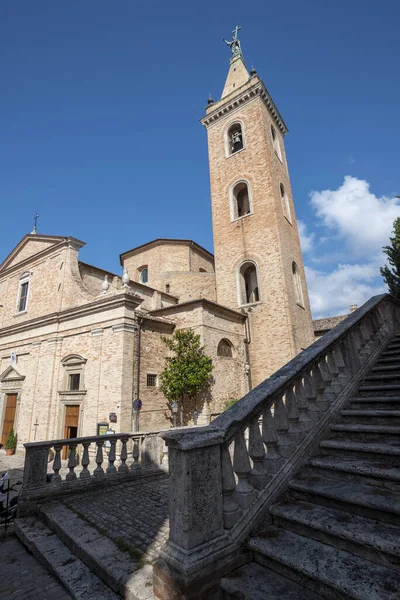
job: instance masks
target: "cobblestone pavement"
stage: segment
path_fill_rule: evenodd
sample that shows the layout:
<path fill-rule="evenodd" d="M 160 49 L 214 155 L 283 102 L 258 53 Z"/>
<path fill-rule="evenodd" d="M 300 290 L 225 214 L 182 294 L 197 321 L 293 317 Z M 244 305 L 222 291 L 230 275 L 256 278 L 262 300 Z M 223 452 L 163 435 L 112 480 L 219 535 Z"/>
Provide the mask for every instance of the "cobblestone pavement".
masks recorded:
<path fill-rule="evenodd" d="M 128 543 L 148 560 L 154 560 L 157 556 L 159 550 L 168 537 L 169 526 L 168 517 L 168 477 L 157 476 L 148 481 L 142 480 L 113 487 L 108 487 L 103 491 L 99 491 L 77 495 L 70 499 L 63 501 L 66 505 L 111 539 Z"/>
<path fill-rule="evenodd" d="M 0 600 L 71 600 L 71 597 L 60 584 L 24 547 L 14 535 L 0 540 Z"/>

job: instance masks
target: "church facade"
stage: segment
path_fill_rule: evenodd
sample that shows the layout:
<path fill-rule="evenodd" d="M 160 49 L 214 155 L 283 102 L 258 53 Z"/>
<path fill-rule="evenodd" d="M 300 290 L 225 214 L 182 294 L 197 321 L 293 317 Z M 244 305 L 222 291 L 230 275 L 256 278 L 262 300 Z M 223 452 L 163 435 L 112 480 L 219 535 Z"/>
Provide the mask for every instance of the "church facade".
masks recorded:
<path fill-rule="evenodd" d="M 238 399 L 315 340 L 284 145 L 287 129 L 266 88 L 253 69 L 249 74 L 238 45 L 233 52 L 222 98 L 217 102 L 209 101 L 202 123 L 207 130 L 208 140 L 215 256 L 191 240 L 157 239 L 120 254 L 122 277 L 79 261 L 79 249 L 85 244 L 74 238 L 31 233 L 25 236 L 0 265 L 0 428 L 2 445 L 12 426 L 18 437 L 19 451 L 25 442 L 95 435 L 110 429 L 116 432 L 169 428 L 173 413 L 159 387 L 159 374 L 163 370 L 167 351 L 163 340 L 179 329 L 191 328 L 199 335 L 214 363 L 212 387 L 192 405 L 184 401 L 184 424 L 192 424 L 194 409 L 198 412 L 198 424 L 207 424 L 231 399 Z M 138 420 L 132 403 L 140 398 L 142 405 Z"/>

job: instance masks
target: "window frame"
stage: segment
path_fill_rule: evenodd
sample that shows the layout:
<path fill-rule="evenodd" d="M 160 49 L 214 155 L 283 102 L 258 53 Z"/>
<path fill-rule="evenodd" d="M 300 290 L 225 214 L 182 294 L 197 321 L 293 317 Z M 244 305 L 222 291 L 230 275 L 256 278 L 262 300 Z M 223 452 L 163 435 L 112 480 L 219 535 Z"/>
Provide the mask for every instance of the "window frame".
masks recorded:
<path fill-rule="evenodd" d="M 292 220 L 290 204 L 289 197 L 287 193 L 286 189 L 283 183 L 281 182 L 280 181 L 279 187 L 279 191 L 283 214 L 287 221 L 292 225 Z M 283 189 L 283 193 L 282 195 L 282 191 Z"/>
<path fill-rule="evenodd" d="M 71 354 L 63 358 L 61 361 L 62 366 L 64 370 L 62 385 L 62 392 L 66 393 L 75 394 L 82 394 L 85 390 L 84 380 L 85 378 L 85 367 L 87 360 L 80 355 L 75 354 Z M 73 391 L 70 387 L 70 375 L 80 375 L 79 384 L 79 389 Z"/>
<path fill-rule="evenodd" d="M 253 205 L 251 189 L 250 182 L 246 179 L 242 179 L 235 181 L 230 187 L 229 193 L 230 209 L 231 222 L 235 222 L 245 218 L 249 217 L 254 214 L 253 209 Z M 235 188 L 242 183 L 243 183 L 247 186 L 247 190 L 249 203 L 249 213 L 241 216 L 235 216 L 238 212 L 237 207 L 237 201 L 236 197 L 234 193 Z"/>
<path fill-rule="evenodd" d="M 227 359 L 233 359 L 234 357 L 234 347 L 232 342 L 227 338 L 221 338 L 217 346 L 217 356 L 218 358 Z M 219 354 L 219 350 L 220 346 L 223 342 L 224 343 L 229 347 L 231 354 L 229 355 Z"/>
<path fill-rule="evenodd" d="M 256 261 L 252 259 L 244 259 L 238 266 L 236 272 L 237 298 L 238 306 L 241 307 L 252 306 L 260 304 L 263 302 L 262 297 L 260 281 L 260 276 L 259 267 Z M 258 292 L 259 300 L 252 302 L 242 302 L 242 284 L 241 279 L 243 276 L 241 272 L 242 269 L 245 264 L 250 264 L 250 263 L 254 265 L 256 270 Z"/>
<path fill-rule="evenodd" d="M 283 160 L 281 147 L 277 132 L 273 125 L 271 123 L 271 136 L 273 148 L 275 154 L 278 158 L 283 165 Z"/>
<path fill-rule="evenodd" d="M 148 278 L 149 272 L 148 265 L 143 265 L 143 266 L 138 268 L 139 276 L 139 282 L 143 285 L 148 285 L 149 276 Z M 146 281 L 143 281 L 143 273 L 146 272 Z"/>
<path fill-rule="evenodd" d="M 227 125 L 224 131 L 224 136 L 225 158 L 229 158 L 236 155 L 246 149 L 246 141 L 244 123 L 240 120 L 234 120 Z M 229 130 L 236 124 L 240 125 L 241 129 L 242 137 L 242 148 L 234 152 L 230 152 Z"/>
<path fill-rule="evenodd" d="M 18 287 L 16 307 L 16 314 L 22 314 L 27 313 L 29 300 L 31 284 L 31 272 L 24 272 L 19 278 Z M 25 303 L 23 308 L 21 310 L 20 306 L 22 298 L 22 290 L 24 285 L 28 284 L 27 285 L 27 292 L 25 298 Z"/>
<path fill-rule="evenodd" d="M 304 296 L 302 283 L 300 275 L 299 269 L 296 262 L 292 260 L 292 276 L 295 294 L 296 302 L 297 305 L 305 310 Z"/>
<path fill-rule="evenodd" d="M 146 375 L 146 387 L 149 388 L 157 388 L 159 387 L 158 378 L 158 373 L 151 372 L 147 372 Z M 155 379 L 155 384 L 153 385 L 149 384 L 149 377 L 154 377 Z"/>

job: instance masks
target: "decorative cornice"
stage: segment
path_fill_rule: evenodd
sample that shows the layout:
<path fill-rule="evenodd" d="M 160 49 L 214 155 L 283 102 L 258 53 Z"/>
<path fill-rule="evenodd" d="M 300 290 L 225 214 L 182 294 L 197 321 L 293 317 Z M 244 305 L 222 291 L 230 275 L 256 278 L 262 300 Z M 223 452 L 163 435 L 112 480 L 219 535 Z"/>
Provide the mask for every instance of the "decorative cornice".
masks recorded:
<path fill-rule="evenodd" d="M 225 117 L 231 112 L 249 101 L 259 97 L 262 99 L 266 107 L 284 136 L 289 131 L 270 95 L 262 81 L 257 81 L 254 85 L 245 89 L 240 93 L 229 99 L 223 103 L 220 102 L 216 108 L 201 119 L 203 126 L 208 127 L 221 118 Z"/>
<path fill-rule="evenodd" d="M 142 303 L 142 298 L 135 294 L 127 293 L 122 293 L 111 296 L 102 296 L 97 300 L 81 306 L 75 307 L 59 312 L 32 319 L 25 322 L 0 329 L 0 338 L 4 337 L 11 334 L 15 334 L 35 328 L 47 326 L 64 322 L 90 315 L 106 311 L 125 306 L 130 306 L 133 310 Z"/>
<path fill-rule="evenodd" d="M 119 324 L 112 326 L 112 329 L 114 333 L 121 332 L 129 332 L 134 333 L 138 329 L 136 325 L 132 325 L 125 323 L 121 323 L 123 324 Z"/>

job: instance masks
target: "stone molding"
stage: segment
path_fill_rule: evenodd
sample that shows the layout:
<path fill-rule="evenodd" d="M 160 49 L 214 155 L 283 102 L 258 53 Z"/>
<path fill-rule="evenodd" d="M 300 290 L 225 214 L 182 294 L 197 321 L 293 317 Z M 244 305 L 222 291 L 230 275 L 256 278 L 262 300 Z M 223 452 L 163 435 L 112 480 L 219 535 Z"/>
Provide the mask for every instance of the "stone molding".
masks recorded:
<path fill-rule="evenodd" d="M 284 136 L 289 131 L 270 95 L 262 81 L 258 80 L 255 84 L 247 88 L 237 96 L 237 90 L 234 97 L 230 99 L 216 107 L 214 111 L 210 112 L 200 120 L 203 126 L 208 127 L 221 118 L 226 116 L 233 111 L 249 101 L 259 97 L 261 98 L 272 117 Z"/>

